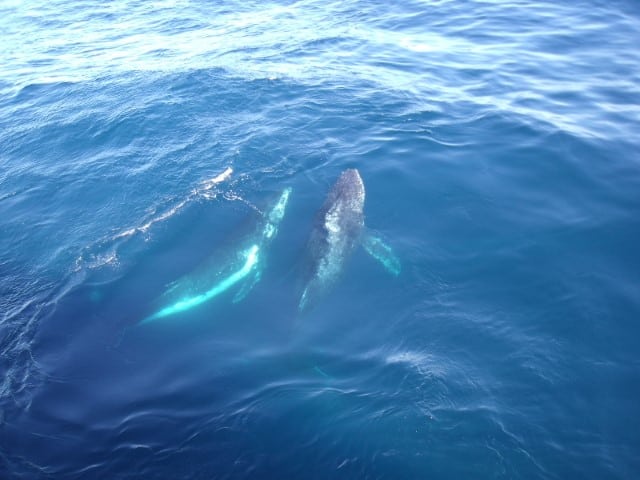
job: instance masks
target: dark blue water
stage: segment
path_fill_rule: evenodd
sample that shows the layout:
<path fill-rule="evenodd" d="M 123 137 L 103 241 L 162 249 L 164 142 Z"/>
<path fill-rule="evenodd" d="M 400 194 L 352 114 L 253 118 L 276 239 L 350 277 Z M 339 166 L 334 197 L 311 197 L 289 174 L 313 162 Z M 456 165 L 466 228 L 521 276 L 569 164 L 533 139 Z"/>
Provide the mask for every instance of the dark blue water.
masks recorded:
<path fill-rule="evenodd" d="M 633 0 L 557 2 L 497 1 L 208 2 L 178 1 L 150 2 L 2 2 L 0 10 L 0 477 L 73 479 L 364 478 L 390 479 L 469 478 L 634 479 L 640 474 L 640 6 Z M 341 171 L 357 167 L 366 187 L 365 217 L 368 228 L 392 247 L 403 268 L 393 277 L 360 248 L 346 262 L 336 285 L 308 311 L 297 313 L 307 240 L 317 212 Z M 293 188 L 285 217 L 265 257 L 260 281 L 238 302 L 232 289 L 206 303 L 161 321 L 138 324 L 153 312 L 167 286 L 212 262 L 229 263 L 286 187 Z M 229 167 L 234 171 L 224 182 L 215 178 Z"/>

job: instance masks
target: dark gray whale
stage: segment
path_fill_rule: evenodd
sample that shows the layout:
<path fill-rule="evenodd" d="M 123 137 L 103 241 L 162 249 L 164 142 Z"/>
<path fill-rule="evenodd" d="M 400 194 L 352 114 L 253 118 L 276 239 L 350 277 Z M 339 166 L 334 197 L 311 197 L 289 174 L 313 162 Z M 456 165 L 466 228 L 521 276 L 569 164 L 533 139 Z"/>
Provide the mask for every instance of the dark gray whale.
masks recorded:
<path fill-rule="evenodd" d="M 365 191 L 364 184 L 357 169 L 344 170 L 331 189 L 323 205 L 317 214 L 308 243 L 309 264 L 306 284 L 300 298 L 299 309 L 304 310 L 329 291 L 338 279 L 346 262 L 357 247 L 362 244 L 371 255 L 383 264 L 386 269 L 396 276 L 400 273 L 400 263 L 391 249 L 380 239 L 366 232 L 364 221 L 364 211 Z"/>

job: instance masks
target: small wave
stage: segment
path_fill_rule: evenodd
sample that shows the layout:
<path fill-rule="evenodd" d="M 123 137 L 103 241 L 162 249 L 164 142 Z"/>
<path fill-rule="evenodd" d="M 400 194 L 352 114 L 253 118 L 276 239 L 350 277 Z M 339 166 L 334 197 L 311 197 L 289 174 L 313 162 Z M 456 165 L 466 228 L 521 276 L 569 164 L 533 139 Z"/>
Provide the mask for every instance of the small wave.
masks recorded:
<path fill-rule="evenodd" d="M 429 377 L 438 376 L 444 376 L 445 372 L 444 368 L 437 362 L 433 356 L 424 353 L 412 351 L 402 351 L 388 355 L 385 360 L 387 364 L 406 364 L 416 370 L 420 375 Z"/>
<path fill-rule="evenodd" d="M 17 195 L 18 193 L 17 191 L 13 191 L 5 194 L 0 194 L 0 202 L 13 197 Z"/>
<path fill-rule="evenodd" d="M 130 236 L 136 233 L 147 233 L 154 224 L 164 221 L 172 217 L 186 206 L 186 205 L 199 198 L 203 198 L 209 200 L 217 196 L 208 194 L 215 186 L 229 178 L 233 171 L 232 167 L 227 167 L 223 172 L 214 177 L 203 182 L 201 187 L 195 189 L 183 200 L 164 212 L 150 219 L 142 225 L 138 227 L 133 227 L 117 234 L 112 238 L 115 240 L 121 238 Z"/>
<path fill-rule="evenodd" d="M 160 213 L 155 212 L 141 225 L 128 228 L 98 242 L 86 248 L 75 261 L 74 272 L 78 272 L 86 268 L 94 269 L 106 266 L 117 266 L 119 261 L 117 252 L 121 241 L 126 240 L 137 234 L 148 234 L 152 227 L 171 218 L 193 202 L 200 199 L 209 200 L 217 198 L 219 192 L 214 191 L 214 187 L 228 179 L 234 171 L 231 167 L 227 167 L 223 172 L 209 179 L 203 181 L 201 185 L 190 192 L 187 197 Z"/>
<path fill-rule="evenodd" d="M 31 347 L 37 323 L 51 312 L 56 300 L 52 295 L 46 293 L 46 287 L 42 286 L 42 291 L 23 304 L 17 306 L 3 317 L 0 323 L 0 368 L 4 373 L 0 386 L 0 400 L 11 402 L 2 406 L 7 409 L 12 405 L 21 409 L 28 408 L 31 402 L 30 388 L 37 379 L 45 375 L 44 371 L 34 358 Z"/>

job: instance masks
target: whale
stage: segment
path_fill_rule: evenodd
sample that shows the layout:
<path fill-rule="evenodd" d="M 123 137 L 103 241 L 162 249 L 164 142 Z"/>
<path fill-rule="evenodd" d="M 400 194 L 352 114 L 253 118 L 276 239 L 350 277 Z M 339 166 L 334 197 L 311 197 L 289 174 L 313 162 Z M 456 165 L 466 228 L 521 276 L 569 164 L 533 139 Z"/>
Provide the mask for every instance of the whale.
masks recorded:
<path fill-rule="evenodd" d="M 307 244 L 307 265 L 304 285 L 298 305 L 300 311 L 308 310 L 330 291 L 340 277 L 345 265 L 356 249 L 361 246 L 390 273 L 397 277 L 401 271 L 401 263 L 390 246 L 379 237 L 365 227 L 364 215 L 365 193 L 364 183 L 358 169 L 347 169 L 342 172 L 330 190 L 322 206 L 317 213 Z"/>
<path fill-rule="evenodd" d="M 161 296 L 157 303 L 162 305 L 154 312 L 141 320 L 138 324 L 147 324 L 158 320 L 176 316 L 210 301 L 228 291 L 236 290 L 231 302 L 236 303 L 244 299 L 260 279 L 266 264 L 266 258 L 269 247 L 276 237 L 281 223 L 285 215 L 286 209 L 292 189 L 288 187 L 283 190 L 274 204 L 262 214 L 253 232 L 245 238 L 235 243 L 235 247 L 221 260 L 219 255 L 214 255 L 207 260 L 195 271 L 173 282 Z"/>

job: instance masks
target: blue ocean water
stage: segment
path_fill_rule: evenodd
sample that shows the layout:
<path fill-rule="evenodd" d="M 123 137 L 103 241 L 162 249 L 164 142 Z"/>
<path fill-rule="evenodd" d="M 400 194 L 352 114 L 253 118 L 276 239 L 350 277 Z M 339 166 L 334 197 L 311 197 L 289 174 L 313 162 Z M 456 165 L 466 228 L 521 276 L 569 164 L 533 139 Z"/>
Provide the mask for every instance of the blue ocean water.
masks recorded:
<path fill-rule="evenodd" d="M 0 477 L 73 479 L 364 478 L 472 478 L 631 479 L 640 476 L 640 97 L 640 7 L 634 0 L 554 2 L 472 0 L 203 2 L 196 1 L 28 2 L 5 0 L 0 11 Z M 316 214 L 335 179 L 347 168 L 358 168 L 366 188 L 365 216 L 368 229 L 393 248 L 403 267 L 398 276 L 390 275 L 361 248 L 347 259 L 337 284 L 307 312 L 297 311 L 306 245 Z M 142 326 L 167 287 L 205 265 L 228 262 L 283 190 L 293 188 L 287 210 L 266 256 L 258 283 L 239 302 L 232 290 L 188 311 Z"/>

